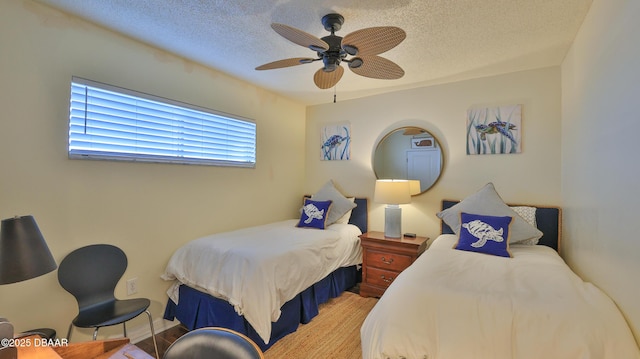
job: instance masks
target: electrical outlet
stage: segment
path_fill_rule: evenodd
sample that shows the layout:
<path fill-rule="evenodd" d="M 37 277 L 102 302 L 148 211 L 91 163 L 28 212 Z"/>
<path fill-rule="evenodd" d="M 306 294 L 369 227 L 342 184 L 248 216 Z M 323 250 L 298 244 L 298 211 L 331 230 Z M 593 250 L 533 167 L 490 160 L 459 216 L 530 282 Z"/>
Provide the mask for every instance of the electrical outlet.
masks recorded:
<path fill-rule="evenodd" d="M 126 281 L 127 287 L 127 295 L 129 296 L 137 293 L 138 291 L 138 285 L 137 281 L 138 279 L 139 278 L 135 277 L 130 279 Z"/>

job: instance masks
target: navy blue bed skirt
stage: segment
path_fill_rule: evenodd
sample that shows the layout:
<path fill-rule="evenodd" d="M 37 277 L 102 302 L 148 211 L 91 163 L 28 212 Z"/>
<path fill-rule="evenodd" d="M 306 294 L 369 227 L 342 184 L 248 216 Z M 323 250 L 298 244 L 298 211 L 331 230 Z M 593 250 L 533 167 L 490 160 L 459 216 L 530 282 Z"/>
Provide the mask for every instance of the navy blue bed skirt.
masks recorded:
<path fill-rule="evenodd" d="M 280 319 L 272 324 L 271 338 L 266 345 L 263 341 L 243 316 L 239 316 L 228 302 L 184 285 L 179 287 L 179 304 L 175 304 L 171 299 L 168 300 L 164 316 L 168 320 L 178 319 L 188 330 L 211 326 L 225 327 L 247 335 L 264 351 L 270 347 L 281 338 L 295 331 L 300 323 L 305 324 L 311 321 L 318 313 L 319 305 L 326 302 L 331 298 L 339 297 L 341 293 L 357 284 L 360 280 L 361 273 L 357 269 L 355 265 L 338 269 L 302 292 L 282 306 Z"/>

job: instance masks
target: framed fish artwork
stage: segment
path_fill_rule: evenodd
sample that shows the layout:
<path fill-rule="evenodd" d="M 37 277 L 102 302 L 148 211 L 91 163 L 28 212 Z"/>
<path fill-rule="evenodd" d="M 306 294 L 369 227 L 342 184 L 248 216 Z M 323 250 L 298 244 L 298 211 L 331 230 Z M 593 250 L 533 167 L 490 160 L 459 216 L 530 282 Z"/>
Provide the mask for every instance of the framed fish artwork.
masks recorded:
<path fill-rule="evenodd" d="M 477 108 L 472 108 L 467 111 L 467 130 L 466 153 L 470 155 L 497 154 L 510 154 L 521 153 L 522 149 L 521 145 L 522 133 L 522 105 L 514 105 L 497 107 Z"/>
<path fill-rule="evenodd" d="M 334 124 L 323 127 L 321 134 L 321 160 L 350 160 L 350 122 L 344 122 L 342 123 Z"/>

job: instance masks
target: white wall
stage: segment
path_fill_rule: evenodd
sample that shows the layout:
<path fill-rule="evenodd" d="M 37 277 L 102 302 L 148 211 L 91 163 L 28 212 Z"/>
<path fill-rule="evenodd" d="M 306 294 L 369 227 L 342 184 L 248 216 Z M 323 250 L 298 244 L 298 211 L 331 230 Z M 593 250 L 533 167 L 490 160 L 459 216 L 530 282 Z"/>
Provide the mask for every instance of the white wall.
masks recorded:
<path fill-rule="evenodd" d="M 560 205 L 560 68 L 555 67 L 415 89 L 347 101 L 336 102 L 307 108 L 306 161 L 306 192 L 313 193 L 328 179 L 334 179 L 345 194 L 364 196 L 372 199 L 375 180 L 372 164 L 372 153 L 377 142 L 390 130 L 407 125 L 416 125 L 430 131 L 441 143 L 444 153 L 444 173 L 432 189 L 414 198 L 411 204 L 403 205 L 403 230 L 434 238 L 439 233 L 440 223 L 435 216 L 443 199 L 461 199 L 479 189 L 490 180 L 507 202 Z M 522 154 L 471 156 L 466 154 L 466 110 L 474 106 L 489 106 L 523 104 L 523 150 Z M 349 121 L 351 125 L 351 161 L 320 161 L 320 134 L 323 126 L 341 121 Z M 384 230 L 384 205 L 370 201 L 370 230 Z"/>
<path fill-rule="evenodd" d="M 2 0 L 0 6 L 0 218 L 30 214 L 34 215 L 57 261 L 74 249 L 87 244 L 104 242 L 122 246 L 129 258 L 129 266 L 124 278 L 139 277 L 139 295 L 152 299 L 152 315 L 161 318 L 167 298 L 165 292 L 169 284 L 159 278 L 172 252 L 184 242 L 206 234 L 295 216 L 303 190 L 305 107 L 238 80 L 100 28 L 28 0 Z M 72 75 L 99 81 L 254 119 L 258 129 L 257 167 L 253 169 L 72 160 L 67 159 L 69 88 Z M 0 286 L 0 315 L 9 318 L 19 331 L 37 327 L 52 327 L 64 336 L 70 321 L 78 311 L 74 299 L 58 286 L 56 271 L 38 278 L 15 284 Z M 119 297 L 126 298 L 124 279 L 116 291 Z M 144 317 L 130 327 L 146 325 Z M 75 340 L 87 339 L 86 335 L 75 333 Z M 105 333 L 121 333 L 121 326 Z"/>
<path fill-rule="evenodd" d="M 640 161 L 636 158 L 640 152 L 640 141 L 638 137 L 640 80 L 640 43 L 637 38 L 640 33 L 640 2 L 636 0 L 595 0 L 562 67 L 562 190 L 564 217 L 566 260 L 577 273 L 606 291 L 615 301 L 629 321 L 637 341 L 640 341 L 640 283 L 637 277 L 640 272 L 640 236 L 638 230 L 638 205 L 640 201 Z"/>

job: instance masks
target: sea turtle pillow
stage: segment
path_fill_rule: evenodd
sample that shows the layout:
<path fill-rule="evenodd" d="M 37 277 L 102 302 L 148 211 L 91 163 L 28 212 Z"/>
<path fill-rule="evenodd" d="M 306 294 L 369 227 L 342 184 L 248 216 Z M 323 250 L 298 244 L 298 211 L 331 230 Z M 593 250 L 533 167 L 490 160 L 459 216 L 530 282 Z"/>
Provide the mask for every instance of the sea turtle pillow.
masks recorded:
<path fill-rule="evenodd" d="M 309 228 L 325 229 L 325 228 L 332 204 L 332 200 L 322 201 L 318 201 L 306 198 L 304 202 L 300 219 L 296 227 Z"/>
<path fill-rule="evenodd" d="M 509 250 L 509 244 L 510 226 L 514 217 L 506 216 L 493 216 L 472 214 L 461 212 L 459 239 L 454 248 L 454 249 L 487 254 L 504 257 L 511 257 Z"/>
<path fill-rule="evenodd" d="M 467 197 L 459 203 L 436 214 L 438 218 L 442 219 L 453 231 L 455 234 L 459 234 L 460 228 L 460 212 L 481 214 L 495 216 L 510 216 L 514 218 L 512 226 L 512 232 L 510 238 L 510 243 L 514 244 L 528 240 L 537 243 L 537 240 L 542 237 L 543 233 L 535 227 L 529 224 L 512 209 L 504 203 L 502 199 L 496 191 L 493 183 L 488 183 L 481 189 L 475 193 Z"/>

